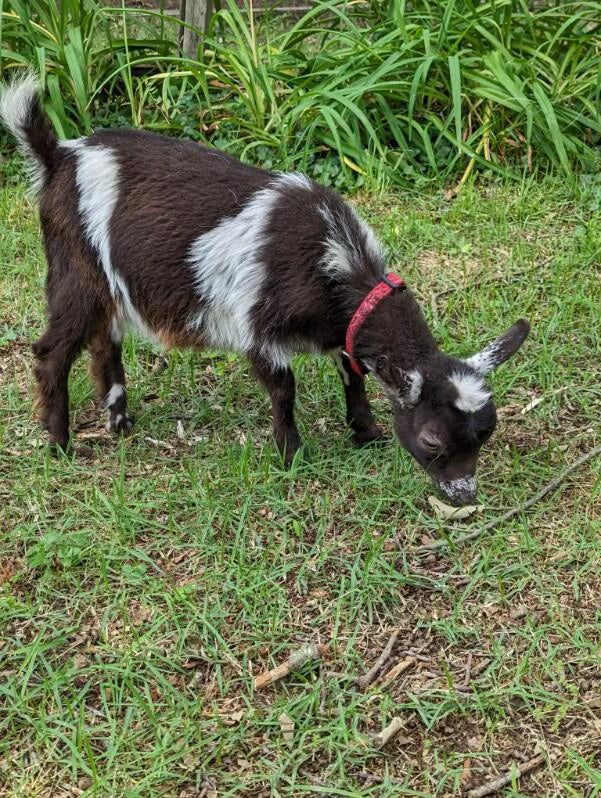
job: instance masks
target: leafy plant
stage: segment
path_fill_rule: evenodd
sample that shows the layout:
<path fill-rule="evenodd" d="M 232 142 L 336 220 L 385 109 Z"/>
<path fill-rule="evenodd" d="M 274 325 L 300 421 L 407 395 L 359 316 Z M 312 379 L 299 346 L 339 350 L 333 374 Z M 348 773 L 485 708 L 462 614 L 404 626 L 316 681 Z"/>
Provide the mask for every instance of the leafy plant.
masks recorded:
<path fill-rule="evenodd" d="M 70 135 L 116 121 L 194 137 L 270 167 L 301 169 L 338 186 L 416 182 L 468 173 L 473 167 L 498 171 L 551 165 L 569 176 L 575 167 L 595 171 L 599 161 L 601 68 L 597 53 L 601 43 L 601 1 L 527 4 L 524 0 L 455 0 L 348 4 L 342 0 L 316 0 L 311 10 L 282 29 L 267 18 L 256 27 L 249 23 L 249 11 L 228 0 L 215 15 L 199 61 L 191 62 L 178 54 L 176 21 L 154 11 L 105 7 L 96 0 L 63 0 L 60 15 L 52 1 L 0 0 L 4 3 L 1 53 L 6 67 L 31 62 L 47 75 L 48 109 L 59 134 Z"/>

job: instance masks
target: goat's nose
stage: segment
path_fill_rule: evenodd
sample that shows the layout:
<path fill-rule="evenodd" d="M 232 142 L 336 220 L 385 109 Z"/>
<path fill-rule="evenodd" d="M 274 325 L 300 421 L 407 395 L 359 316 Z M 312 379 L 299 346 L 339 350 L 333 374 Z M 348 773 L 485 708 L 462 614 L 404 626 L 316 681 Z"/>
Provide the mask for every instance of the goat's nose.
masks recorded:
<path fill-rule="evenodd" d="M 445 498 L 449 500 L 452 505 L 464 505 L 475 500 L 477 492 L 477 482 L 474 475 L 466 476 L 447 481 L 440 481 L 438 485 Z"/>

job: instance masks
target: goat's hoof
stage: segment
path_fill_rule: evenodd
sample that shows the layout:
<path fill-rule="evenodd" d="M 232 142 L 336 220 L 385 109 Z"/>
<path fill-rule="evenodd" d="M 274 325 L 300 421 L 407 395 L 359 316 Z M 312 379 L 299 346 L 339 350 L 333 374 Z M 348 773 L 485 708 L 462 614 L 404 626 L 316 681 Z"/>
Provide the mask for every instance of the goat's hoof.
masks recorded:
<path fill-rule="evenodd" d="M 133 427 L 133 418 L 126 412 L 122 413 L 118 413 L 110 417 L 105 427 L 106 431 L 118 433 L 126 435 L 130 433 Z"/>
<path fill-rule="evenodd" d="M 290 468 L 292 464 L 296 454 L 301 447 L 301 440 L 296 429 L 290 429 L 285 436 L 286 437 L 276 435 L 276 440 L 279 452 L 280 452 L 285 468 Z"/>
<path fill-rule="evenodd" d="M 358 446 L 363 446 L 375 441 L 380 441 L 386 438 L 384 431 L 376 424 L 373 424 L 364 429 L 355 431 L 353 435 L 353 442 Z"/>
<path fill-rule="evenodd" d="M 54 439 L 52 437 L 49 442 L 49 449 L 53 457 L 65 456 L 69 456 L 73 454 L 73 448 L 69 438 Z"/>

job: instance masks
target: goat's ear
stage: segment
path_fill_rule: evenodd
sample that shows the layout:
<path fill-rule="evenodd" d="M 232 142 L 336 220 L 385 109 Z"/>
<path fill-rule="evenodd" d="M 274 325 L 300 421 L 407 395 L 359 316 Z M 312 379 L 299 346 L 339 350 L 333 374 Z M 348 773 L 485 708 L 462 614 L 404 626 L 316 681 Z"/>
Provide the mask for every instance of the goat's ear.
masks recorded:
<path fill-rule="evenodd" d="M 482 376 L 490 373 L 514 354 L 518 350 L 529 333 L 530 325 L 526 319 L 519 319 L 511 328 L 481 351 L 465 360 L 467 364 Z"/>
<path fill-rule="evenodd" d="M 418 403 L 421 397 L 423 382 L 422 374 L 416 369 L 408 371 L 393 365 L 387 355 L 379 355 L 373 370 L 376 376 L 383 384 L 386 391 L 391 399 L 404 409 L 413 407 Z"/>

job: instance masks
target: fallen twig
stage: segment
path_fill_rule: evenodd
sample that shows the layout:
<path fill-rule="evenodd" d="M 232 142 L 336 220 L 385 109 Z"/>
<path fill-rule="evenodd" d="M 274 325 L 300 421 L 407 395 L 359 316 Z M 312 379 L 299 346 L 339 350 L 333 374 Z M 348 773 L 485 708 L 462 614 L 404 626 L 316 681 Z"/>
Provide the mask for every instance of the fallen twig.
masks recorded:
<path fill-rule="evenodd" d="M 530 508 L 558 487 L 566 478 L 571 473 L 589 460 L 601 454 L 601 446 L 597 446 L 576 460 L 568 466 L 556 477 L 524 503 L 515 506 L 478 529 L 466 534 L 457 537 L 452 542 L 446 539 L 442 539 L 413 549 L 416 554 L 420 555 L 452 545 L 459 545 L 476 538 L 507 520 Z"/>
<path fill-rule="evenodd" d="M 410 667 L 415 664 L 416 660 L 415 656 L 409 656 L 402 660 L 389 671 L 380 679 L 382 685 L 387 684 Z"/>
<path fill-rule="evenodd" d="M 512 767 L 508 773 L 492 781 L 477 788 L 470 790 L 467 795 L 467 798 L 482 798 L 496 792 L 512 782 L 514 779 L 518 779 L 523 775 L 538 767 L 546 761 L 545 754 L 541 753 L 522 765 Z"/>
<path fill-rule="evenodd" d="M 170 451 L 176 451 L 176 447 L 170 443 L 166 441 L 159 440 L 149 436 L 146 436 L 143 440 L 151 445 L 164 448 Z"/>
<path fill-rule="evenodd" d="M 382 667 L 386 664 L 391 655 L 392 650 L 398 637 L 400 630 L 395 630 L 391 635 L 384 649 L 370 670 L 365 674 L 356 678 L 355 683 L 360 689 L 364 690 L 374 681 Z"/>
<path fill-rule="evenodd" d="M 373 740 L 376 747 L 381 748 L 385 746 L 389 741 L 393 737 L 403 728 L 403 724 L 401 718 L 396 715 L 389 724 L 377 734 L 374 735 Z"/>
<path fill-rule="evenodd" d="M 371 774 L 363 771 L 358 774 L 360 780 L 369 784 L 389 784 L 406 786 L 406 781 L 398 778 L 388 776 L 388 777 L 379 776 L 375 774 Z"/>
<path fill-rule="evenodd" d="M 292 671 L 298 669 L 307 662 L 327 655 L 330 647 L 326 644 L 307 644 L 291 654 L 286 662 L 255 677 L 254 684 L 255 690 L 259 690 L 285 677 Z"/>
<path fill-rule="evenodd" d="M 469 651 L 467 661 L 465 669 L 465 675 L 462 683 L 462 687 L 467 688 L 469 685 L 471 677 L 472 664 L 473 658 L 473 652 Z"/>

